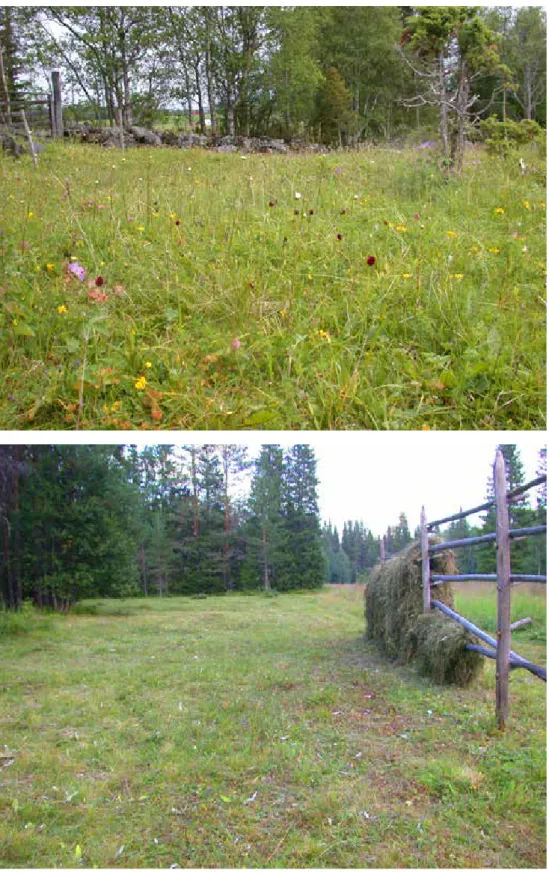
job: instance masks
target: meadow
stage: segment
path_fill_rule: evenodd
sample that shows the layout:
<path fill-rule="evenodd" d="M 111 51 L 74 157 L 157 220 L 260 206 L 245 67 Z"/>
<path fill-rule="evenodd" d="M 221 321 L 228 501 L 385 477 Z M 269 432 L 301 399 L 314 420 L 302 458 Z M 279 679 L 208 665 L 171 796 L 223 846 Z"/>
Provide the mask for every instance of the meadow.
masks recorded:
<path fill-rule="evenodd" d="M 525 671 L 512 672 L 510 725 L 502 735 L 495 730 L 493 662 L 486 662 L 484 674 L 469 690 L 438 686 L 420 677 L 410 665 L 391 665 L 364 641 L 362 586 L 345 586 L 295 594 L 84 602 L 69 616 L 0 616 L 0 863 L 5 867 L 311 867 L 316 868 L 545 867 L 545 685 Z M 515 609 L 534 618 L 534 625 L 513 635 L 518 652 L 541 664 L 545 657 L 545 594 L 525 592 Z M 461 592 L 459 606 L 468 617 L 478 621 L 475 592 Z"/>
<path fill-rule="evenodd" d="M 525 151 L 528 170 L 523 176 L 517 160 L 491 157 L 478 146 L 469 151 L 462 179 L 447 177 L 430 151 L 376 149 L 320 155 L 243 155 L 167 149 L 112 151 L 63 142 L 47 146 L 36 171 L 29 158 L 0 157 L 0 253 L 3 261 L 0 277 L 0 429 L 544 429 L 546 401 L 545 344 L 545 183 L 543 158 Z"/>

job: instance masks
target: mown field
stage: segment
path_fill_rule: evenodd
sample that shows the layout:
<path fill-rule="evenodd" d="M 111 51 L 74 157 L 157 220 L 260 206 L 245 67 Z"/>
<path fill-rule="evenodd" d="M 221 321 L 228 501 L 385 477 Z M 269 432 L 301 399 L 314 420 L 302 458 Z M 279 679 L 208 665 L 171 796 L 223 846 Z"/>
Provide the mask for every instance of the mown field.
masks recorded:
<path fill-rule="evenodd" d="M 21 633 L 0 636 L 0 859 L 3 867 L 356 867 L 545 867 L 545 684 L 522 670 L 511 674 L 511 723 L 503 736 L 494 730 L 494 668 L 490 661 L 478 683 L 466 690 L 432 685 L 407 666 L 389 665 L 363 641 L 362 589 L 349 586 L 275 597 L 237 595 L 202 599 L 107 601 L 83 604 L 76 615 L 21 619 Z M 545 598 L 525 594 L 516 609 L 535 618 L 534 628 L 516 634 L 516 649 L 541 664 L 545 657 Z M 475 595 L 460 594 L 460 609 L 475 620 Z"/>
<path fill-rule="evenodd" d="M 48 146 L 35 172 L 29 159 L 0 158 L 0 257 L 0 428 L 95 429 L 544 429 L 546 402 L 545 347 L 545 158 L 527 150 L 524 176 L 515 157 L 506 162 L 471 148 L 462 179 L 447 178 L 430 152 L 410 149 L 294 156 L 222 154 L 168 149 L 113 151 L 66 143 Z"/>

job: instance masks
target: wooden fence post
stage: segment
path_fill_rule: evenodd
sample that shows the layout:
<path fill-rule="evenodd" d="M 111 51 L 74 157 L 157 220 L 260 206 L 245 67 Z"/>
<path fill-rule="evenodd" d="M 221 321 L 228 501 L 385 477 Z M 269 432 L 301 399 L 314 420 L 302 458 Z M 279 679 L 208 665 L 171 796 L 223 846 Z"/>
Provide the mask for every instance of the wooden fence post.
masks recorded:
<path fill-rule="evenodd" d="M 431 594 L 430 581 L 431 583 L 429 548 L 429 542 L 427 525 L 425 507 L 422 506 L 420 521 L 421 531 L 421 545 L 422 567 L 423 595 L 423 604 L 424 612 L 429 612 L 431 608 Z"/>
<path fill-rule="evenodd" d="M 53 102 L 53 114 L 52 137 L 64 137 L 64 131 L 62 109 L 61 80 L 59 71 L 53 71 L 51 75 L 52 82 Z"/>
<path fill-rule="evenodd" d="M 509 522 L 509 515 L 506 496 L 507 491 L 505 473 L 505 464 L 503 454 L 498 449 L 494 465 L 494 486 L 496 513 L 496 548 L 497 570 L 497 629 L 496 676 L 496 718 L 499 731 L 505 729 L 509 713 L 509 680 L 511 640 L 510 619 L 511 581 Z"/>

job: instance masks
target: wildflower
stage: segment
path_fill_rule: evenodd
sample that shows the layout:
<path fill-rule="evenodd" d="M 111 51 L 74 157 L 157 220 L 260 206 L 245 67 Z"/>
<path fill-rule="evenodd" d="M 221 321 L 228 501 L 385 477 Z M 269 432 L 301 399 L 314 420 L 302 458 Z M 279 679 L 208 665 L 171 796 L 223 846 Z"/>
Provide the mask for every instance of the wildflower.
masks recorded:
<path fill-rule="evenodd" d="M 417 211 L 416 213 L 414 213 L 413 217 L 415 221 L 419 221 L 421 216 L 420 215 Z"/>
<path fill-rule="evenodd" d="M 493 254 L 498 254 L 500 253 L 500 249 L 497 247 L 491 247 L 493 248 L 489 248 L 489 252 Z"/>
<path fill-rule="evenodd" d="M 353 197 L 354 200 L 358 200 L 359 199 L 359 195 L 355 194 Z"/>
<path fill-rule="evenodd" d="M 423 424 L 422 426 L 422 430 L 425 431 L 430 431 L 430 426 L 426 424 Z"/>
<path fill-rule="evenodd" d="M 98 210 L 103 210 L 105 209 L 105 205 L 103 204 L 98 204 L 97 207 Z"/>
<path fill-rule="evenodd" d="M 309 210 L 309 215 L 313 215 L 314 214 L 314 210 L 312 209 Z"/>
<path fill-rule="evenodd" d="M 176 218 L 176 214 L 174 212 L 170 212 L 169 216 L 172 220 Z"/>
<path fill-rule="evenodd" d="M 268 205 L 269 207 L 273 207 L 275 206 L 275 202 L 273 201 L 269 201 Z"/>
<path fill-rule="evenodd" d="M 140 224 L 137 228 L 137 230 L 142 232 L 143 231 L 145 230 L 145 227 L 141 225 Z"/>
<path fill-rule="evenodd" d="M 150 361 L 146 361 L 144 365 L 146 369 L 148 369 L 152 368 L 152 363 Z"/>
<path fill-rule="evenodd" d="M 79 264 L 77 260 L 72 262 L 68 265 L 68 271 L 74 276 L 81 281 L 83 281 L 85 277 L 85 268 Z"/>
<path fill-rule="evenodd" d="M 367 257 L 367 264 L 370 266 L 374 266 L 376 262 L 376 260 L 375 256 L 371 255 Z"/>
<path fill-rule="evenodd" d="M 412 277 L 412 274 L 410 273 L 403 273 L 401 278 L 408 279 Z"/>
<path fill-rule="evenodd" d="M 68 311 L 66 306 L 64 305 L 59 305 L 57 308 L 58 315 L 59 314 L 66 314 Z"/>
<path fill-rule="evenodd" d="M 240 348 L 241 344 L 239 339 L 238 338 L 234 338 L 231 344 L 231 345 L 234 350 L 236 350 Z"/>
<path fill-rule="evenodd" d="M 474 254 L 479 252 L 479 248 L 477 245 L 473 245 L 470 250 L 470 252 Z"/>
<path fill-rule="evenodd" d="M 300 214 L 300 213 L 299 209 L 295 209 L 294 211 L 294 215 L 299 216 Z"/>
<path fill-rule="evenodd" d="M 175 226 L 180 226 L 181 223 L 179 219 L 176 219 L 174 223 L 175 223 Z"/>
<path fill-rule="evenodd" d="M 46 269 L 49 273 L 50 272 L 54 271 L 55 267 L 55 265 L 51 263 L 47 263 L 46 265 Z"/>
<path fill-rule="evenodd" d="M 146 388 L 147 382 L 146 378 L 143 376 L 141 376 L 136 380 L 135 385 L 136 390 L 141 391 L 142 391 Z"/>
<path fill-rule="evenodd" d="M 457 236 L 457 232 L 453 231 L 446 231 L 447 236 L 448 236 L 451 238 L 453 238 Z"/>
<path fill-rule="evenodd" d="M 295 192 L 295 196 L 294 194 L 296 200 L 300 200 L 302 196 L 303 195 L 299 192 Z"/>
<path fill-rule="evenodd" d="M 347 211 L 346 208 L 342 208 L 340 211 L 340 215 L 342 215 L 346 214 Z"/>
<path fill-rule="evenodd" d="M 462 273 L 453 273 L 455 274 L 450 274 L 450 278 L 458 279 L 460 280 L 464 278 L 464 274 Z"/>
<path fill-rule="evenodd" d="M 523 203 L 523 207 L 528 210 L 532 209 L 528 200 L 524 200 Z"/>
<path fill-rule="evenodd" d="M 35 214 L 31 211 L 29 211 L 27 215 L 27 219 L 28 217 L 29 219 L 33 217 L 34 215 Z"/>
<path fill-rule="evenodd" d="M 104 280 L 102 276 L 100 275 L 98 276 L 97 276 L 95 280 L 95 284 L 97 287 L 101 287 L 104 283 Z"/>
<path fill-rule="evenodd" d="M 496 214 L 503 215 L 505 211 L 502 207 L 498 207 L 494 210 Z"/>
<path fill-rule="evenodd" d="M 338 233 L 337 236 L 337 240 L 339 241 L 343 240 L 341 239 L 343 238 L 341 233 Z"/>
<path fill-rule="evenodd" d="M 395 228 L 396 231 L 401 232 L 406 232 L 407 230 L 406 226 L 402 225 L 397 225 Z"/>
<path fill-rule="evenodd" d="M 318 329 L 318 334 L 322 339 L 326 339 L 331 342 L 331 338 L 329 332 L 322 329 Z"/>

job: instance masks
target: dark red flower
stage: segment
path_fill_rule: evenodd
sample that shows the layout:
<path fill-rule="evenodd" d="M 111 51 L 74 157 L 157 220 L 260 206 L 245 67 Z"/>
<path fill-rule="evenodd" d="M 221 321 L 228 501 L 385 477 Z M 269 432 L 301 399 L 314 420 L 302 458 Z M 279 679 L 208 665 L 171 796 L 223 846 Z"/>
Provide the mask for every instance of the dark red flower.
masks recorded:
<path fill-rule="evenodd" d="M 371 255 L 367 257 L 367 264 L 370 266 L 374 266 L 376 262 L 376 260 L 375 256 Z"/>
<path fill-rule="evenodd" d="M 342 234 L 340 233 L 337 234 L 337 238 L 340 242 L 342 239 Z"/>
<path fill-rule="evenodd" d="M 346 214 L 346 211 L 348 211 L 344 208 L 343 207 L 340 211 L 341 216 L 342 215 Z"/>
<path fill-rule="evenodd" d="M 179 219 L 175 220 L 175 226 L 180 226 L 181 223 Z"/>
<path fill-rule="evenodd" d="M 98 287 L 102 286 L 104 284 L 104 280 L 102 276 L 97 276 L 95 280 L 95 285 Z"/>
<path fill-rule="evenodd" d="M 309 210 L 309 215 L 313 215 L 314 214 L 314 210 L 312 209 Z"/>
<path fill-rule="evenodd" d="M 275 206 L 275 202 L 273 201 L 269 201 L 268 205 L 269 207 L 273 207 Z"/>

